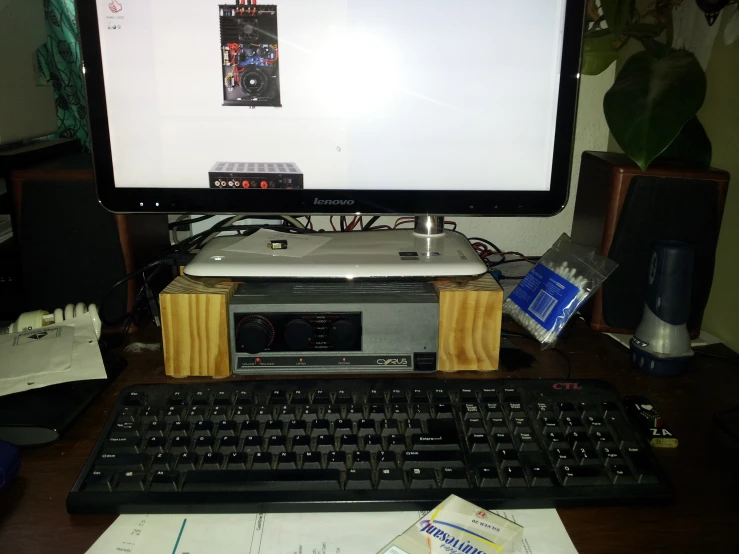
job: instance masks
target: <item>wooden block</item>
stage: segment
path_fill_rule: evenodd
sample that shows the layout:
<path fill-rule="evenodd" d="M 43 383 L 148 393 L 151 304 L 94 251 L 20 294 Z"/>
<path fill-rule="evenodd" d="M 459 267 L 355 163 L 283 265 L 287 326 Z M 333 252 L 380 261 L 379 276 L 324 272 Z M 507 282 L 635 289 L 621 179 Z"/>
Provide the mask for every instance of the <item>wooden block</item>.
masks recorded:
<path fill-rule="evenodd" d="M 160 306 L 162 325 L 163 346 L 166 374 L 175 377 L 200 376 L 225 377 L 231 374 L 228 323 L 228 304 L 236 289 L 237 284 L 225 282 L 222 278 L 191 279 L 185 276 L 178 276 L 160 293 Z"/>
<path fill-rule="evenodd" d="M 503 290 L 489 273 L 476 278 L 446 279 L 433 282 L 440 301 L 438 369 L 445 372 L 468 371 L 485 371 L 498 370 L 503 298 Z"/>

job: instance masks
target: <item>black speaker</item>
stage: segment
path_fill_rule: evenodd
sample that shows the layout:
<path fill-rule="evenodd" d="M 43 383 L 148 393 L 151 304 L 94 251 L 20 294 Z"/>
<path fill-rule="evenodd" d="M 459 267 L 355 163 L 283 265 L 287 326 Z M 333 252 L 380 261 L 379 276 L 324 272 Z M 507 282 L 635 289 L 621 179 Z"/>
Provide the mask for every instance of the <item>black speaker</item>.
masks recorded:
<path fill-rule="evenodd" d="M 20 277 L 24 311 L 40 309 L 49 310 L 79 302 L 100 304 L 104 294 L 112 284 L 133 269 L 127 217 L 113 214 L 102 208 L 97 199 L 89 156 L 80 155 L 57 159 L 53 162 L 12 172 L 11 183 L 16 213 L 15 222 L 19 242 L 21 273 Z M 106 302 L 105 312 L 109 320 L 119 319 L 131 309 L 134 282 L 117 288 Z"/>
<path fill-rule="evenodd" d="M 656 241 L 675 240 L 687 243 L 694 248 L 695 260 L 692 280 L 691 309 L 688 324 L 692 337 L 697 336 L 711 289 L 715 262 L 715 254 L 729 178 L 728 172 L 716 169 L 700 170 L 674 165 L 655 164 L 644 173 L 629 159 L 622 154 L 586 152 L 583 154 L 573 223 L 572 237 L 575 242 L 595 247 L 619 264 L 585 309 L 585 314 L 595 330 L 622 333 L 633 333 L 643 314 L 651 249 Z"/>

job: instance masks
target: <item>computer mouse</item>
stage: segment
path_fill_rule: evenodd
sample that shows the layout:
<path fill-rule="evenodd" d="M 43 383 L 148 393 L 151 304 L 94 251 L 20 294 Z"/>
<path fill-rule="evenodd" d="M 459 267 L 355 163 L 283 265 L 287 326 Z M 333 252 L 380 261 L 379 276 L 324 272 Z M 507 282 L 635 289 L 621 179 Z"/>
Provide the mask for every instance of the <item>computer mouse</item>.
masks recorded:
<path fill-rule="evenodd" d="M 6 442 L 0 441 L 0 492 L 7 488 L 20 469 L 20 452 L 18 448 L 11 444 Z"/>

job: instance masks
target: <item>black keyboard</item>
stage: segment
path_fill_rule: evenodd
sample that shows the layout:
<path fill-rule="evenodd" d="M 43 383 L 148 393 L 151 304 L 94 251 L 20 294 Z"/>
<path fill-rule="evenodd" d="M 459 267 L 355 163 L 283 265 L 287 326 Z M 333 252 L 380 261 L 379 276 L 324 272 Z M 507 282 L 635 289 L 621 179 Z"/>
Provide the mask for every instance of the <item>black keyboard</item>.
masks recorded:
<path fill-rule="evenodd" d="M 601 381 L 422 379 L 328 379 L 324 380 L 268 380 L 221 383 L 134 386 L 122 392 L 82 472 L 67 499 L 69 513 L 261 512 L 430 509 L 452 493 L 486 508 L 566 507 L 670 500 L 672 489 L 645 442 L 630 422 L 619 397 L 610 385 Z"/>

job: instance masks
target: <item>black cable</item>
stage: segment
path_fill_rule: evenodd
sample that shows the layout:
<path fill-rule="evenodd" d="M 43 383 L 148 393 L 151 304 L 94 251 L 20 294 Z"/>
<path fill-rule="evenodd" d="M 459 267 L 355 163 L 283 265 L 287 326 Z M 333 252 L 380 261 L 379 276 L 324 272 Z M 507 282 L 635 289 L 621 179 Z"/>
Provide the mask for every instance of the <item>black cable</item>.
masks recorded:
<path fill-rule="evenodd" d="M 539 341 L 533 337 L 525 334 L 505 330 L 501 332 L 501 337 L 510 337 L 521 338 L 533 341 L 539 343 Z M 567 364 L 567 371 L 566 375 L 565 380 L 569 380 L 571 375 L 571 361 L 567 353 L 560 349 L 555 347 L 550 349 L 561 355 L 565 360 Z"/>
<path fill-rule="evenodd" d="M 530 263 L 526 260 L 517 258 L 517 259 L 510 260 L 506 259 L 501 261 L 491 262 L 491 266 L 493 267 L 506 264 L 517 263 Z M 540 257 L 533 256 L 527 256 L 528 259 L 532 261 L 536 261 L 540 259 Z M 497 255 L 496 253 L 492 255 Z"/>
<path fill-rule="evenodd" d="M 340 231 L 342 231 L 342 232 L 346 230 L 345 227 L 346 227 L 345 222 L 345 218 L 344 216 L 340 216 L 339 220 L 340 226 Z"/>
<path fill-rule="evenodd" d="M 372 216 L 364 226 L 364 230 L 366 231 L 371 229 L 374 224 L 380 219 L 380 216 Z"/>
<path fill-rule="evenodd" d="M 173 229 L 183 227 L 215 217 L 214 215 L 206 215 L 191 219 L 176 221 L 168 224 L 169 229 Z"/>

